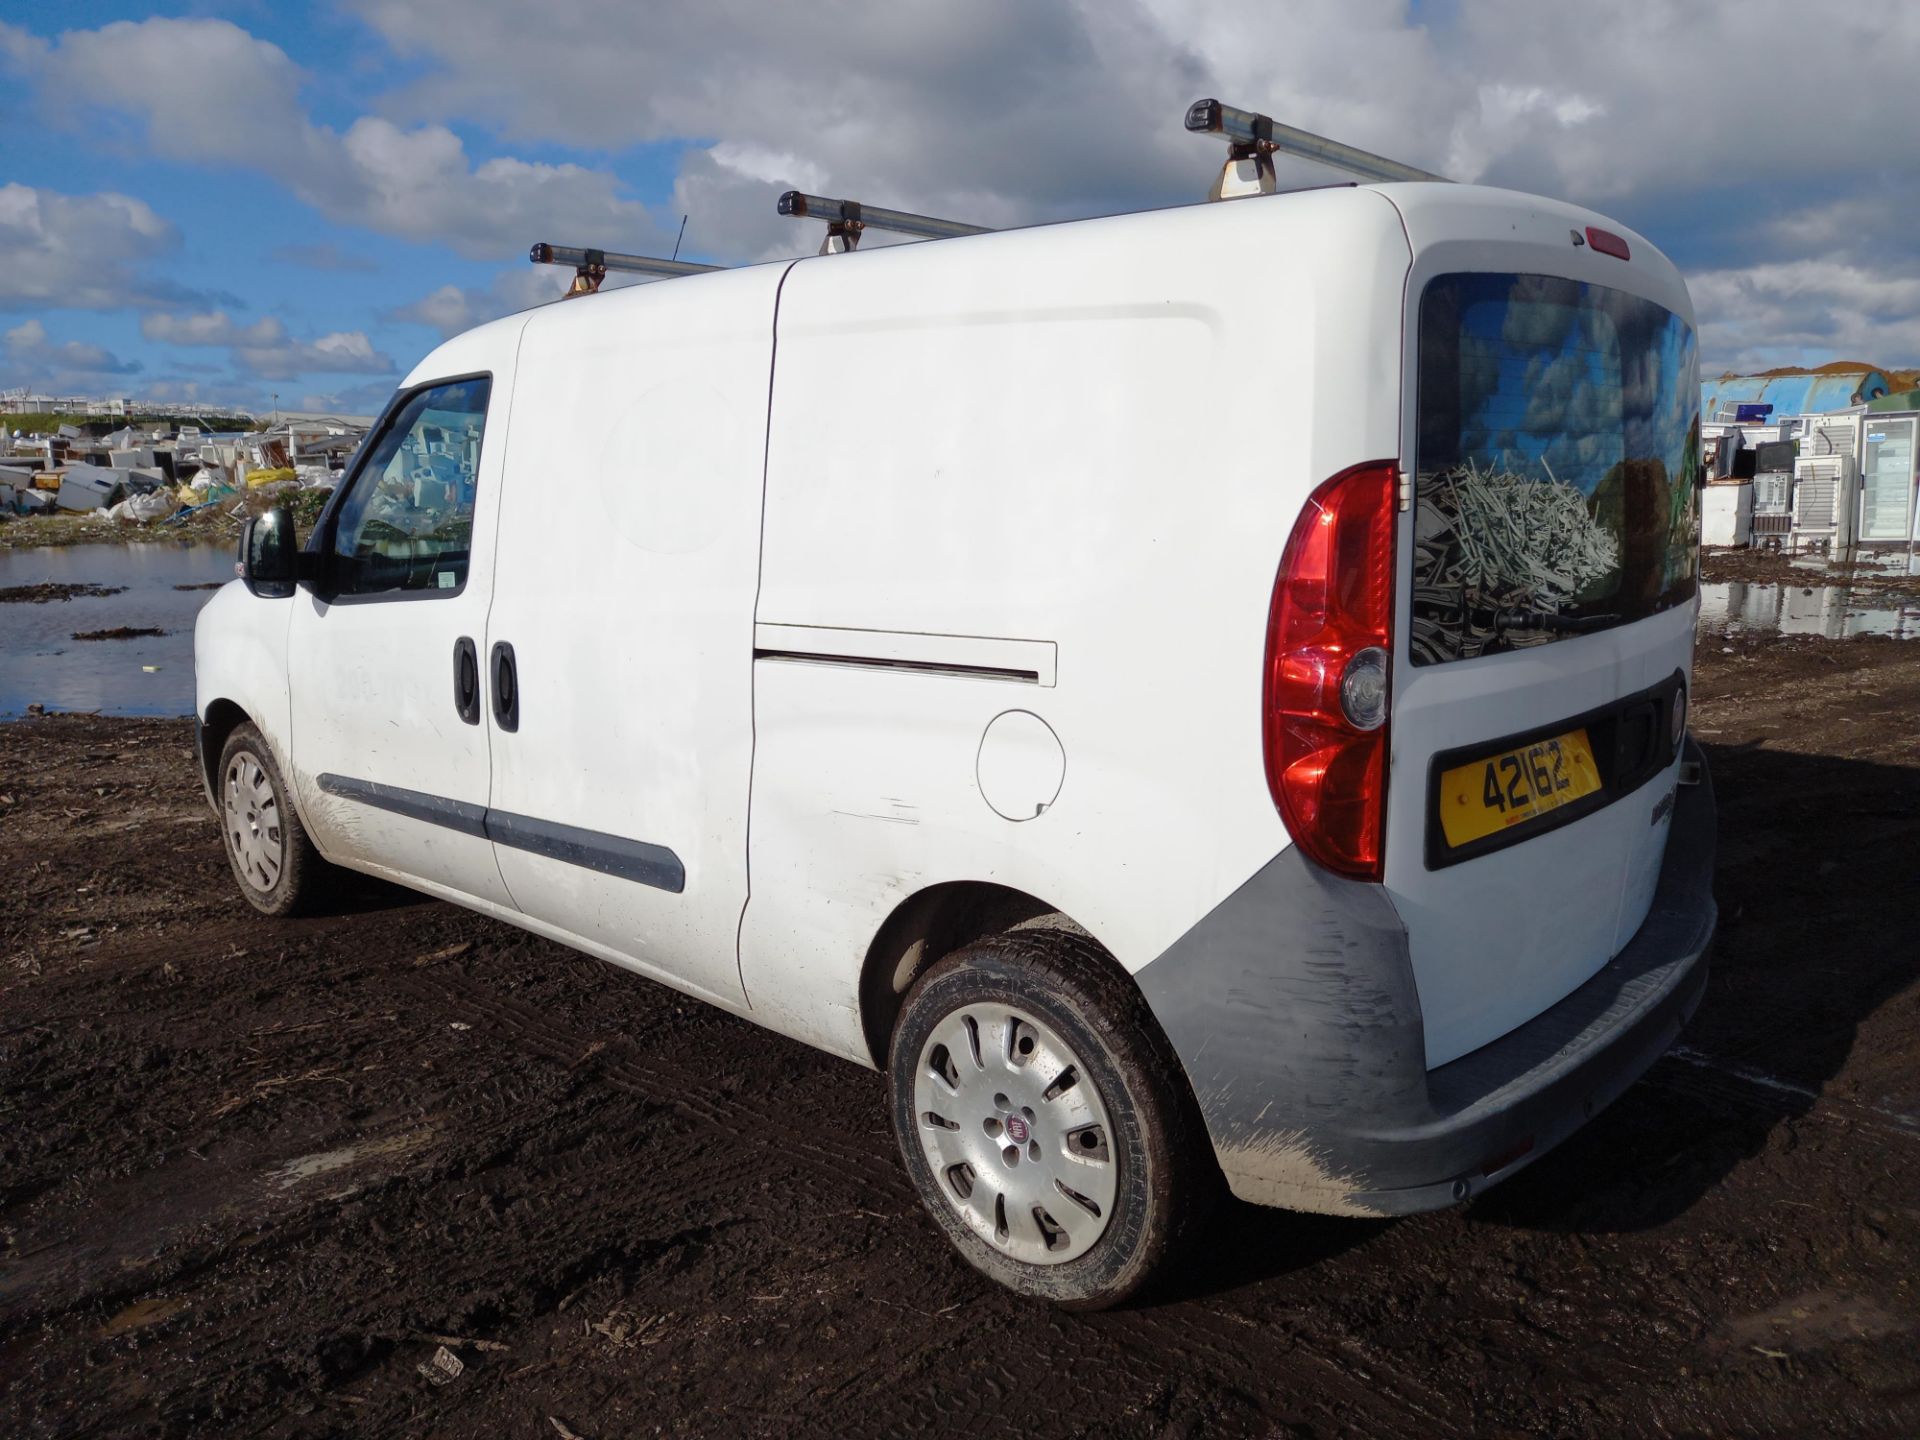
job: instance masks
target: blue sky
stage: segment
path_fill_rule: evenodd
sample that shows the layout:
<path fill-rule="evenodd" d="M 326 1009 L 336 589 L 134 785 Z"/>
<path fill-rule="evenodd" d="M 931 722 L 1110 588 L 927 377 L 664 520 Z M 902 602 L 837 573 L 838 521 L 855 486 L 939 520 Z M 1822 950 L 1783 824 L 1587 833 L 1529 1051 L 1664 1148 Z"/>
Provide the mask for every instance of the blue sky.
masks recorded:
<path fill-rule="evenodd" d="M 643 0 L 335 0 L 167 5 L 0 0 L 0 244 L 13 259 L 0 281 L 0 386 L 367 411 L 441 335 L 551 295 L 565 278 L 525 264 L 535 239 L 664 251 L 688 211 L 687 256 L 725 262 L 804 252 L 817 237 L 773 213 L 772 198 L 791 184 L 998 225 L 1197 199 L 1215 155 L 1178 127 L 1186 101 L 1210 93 L 1444 172 L 1580 200 L 1652 236 L 1689 273 L 1707 370 L 1854 357 L 1890 367 L 1920 365 L 1920 243 L 1910 233 L 1920 182 L 1910 137 L 1920 132 L 1920 6 L 1842 15 L 1781 0 L 1722 7 L 1671 0 L 1277 1 L 813 0 L 707 0 L 698 7 Z M 1807 73 L 1849 76 L 1843 86 L 1789 84 Z"/>
<path fill-rule="evenodd" d="M 0 349 L 0 387 L 23 384 L 96 393 L 128 391 L 256 404 L 278 398 L 287 407 L 345 399 L 356 409 L 373 409 L 397 377 L 440 338 L 438 327 L 402 313 L 442 285 L 483 288 L 523 252 L 505 247 L 488 259 L 436 240 L 393 236 L 297 197 L 269 168 L 181 154 L 151 143 L 141 118 L 104 103 L 51 104 L 30 85 L 0 88 L 0 134 L 7 136 L 0 181 L 73 196 L 118 193 L 142 201 L 172 229 L 140 268 L 179 292 L 177 304 L 83 308 L 19 301 L 0 310 L 0 333 L 38 322 L 47 345 Z M 343 132 L 426 67 L 396 55 L 361 19 L 328 5 L 193 5 L 170 8 L 74 0 L 66 5 L 8 6 L 0 16 L 40 39 L 158 17 L 229 21 L 284 52 L 306 75 L 297 94 L 312 124 Z M 153 338 L 154 316 L 224 313 L 243 328 L 272 316 L 295 344 L 342 332 L 366 335 L 373 360 L 363 369 L 301 369 L 297 353 L 261 368 L 204 345 L 184 346 Z M 669 204 L 679 144 L 642 144 L 613 153 L 575 145 L 502 144 L 490 128 L 449 115 L 443 119 L 476 167 L 498 157 L 586 165 L 616 176 L 625 191 L 648 204 Z M 78 347 L 113 357 L 97 369 L 59 364 L 57 356 Z M 219 76 L 181 72 L 174 79 L 185 90 L 220 84 Z M 18 71 L 31 82 L 36 67 L 30 58 Z"/>

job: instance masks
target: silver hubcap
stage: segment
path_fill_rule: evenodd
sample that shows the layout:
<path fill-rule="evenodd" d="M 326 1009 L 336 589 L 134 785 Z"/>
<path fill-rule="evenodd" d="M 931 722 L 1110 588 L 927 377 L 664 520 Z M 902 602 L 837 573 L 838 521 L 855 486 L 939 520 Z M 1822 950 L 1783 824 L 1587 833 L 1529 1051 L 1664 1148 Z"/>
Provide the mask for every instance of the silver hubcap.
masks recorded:
<path fill-rule="evenodd" d="M 242 751 L 231 759 L 224 778 L 224 818 L 228 842 L 239 871 L 250 886 L 264 892 L 272 889 L 281 874 L 283 859 L 281 820 L 273 787 L 262 765 L 252 754 Z"/>
<path fill-rule="evenodd" d="M 1109 1116 L 1088 1072 L 1059 1035 L 1033 1016 L 999 1005 L 970 1005 L 947 1015 L 923 1046 L 914 1077 L 914 1129 L 942 1194 L 975 1233 L 1011 1258 L 1035 1264 L 1058 1264 L 1080 1257 L 1100 1238 L 1112 1216 L 1118 1181 Z"/>

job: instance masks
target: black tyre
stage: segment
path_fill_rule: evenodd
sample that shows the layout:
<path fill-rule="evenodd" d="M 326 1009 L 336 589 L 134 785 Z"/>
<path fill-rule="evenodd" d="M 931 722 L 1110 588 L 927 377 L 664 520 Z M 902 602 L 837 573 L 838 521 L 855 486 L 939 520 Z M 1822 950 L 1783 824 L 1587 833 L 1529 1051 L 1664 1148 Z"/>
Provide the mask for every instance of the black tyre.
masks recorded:
<path fill-rule="evenodd" d="M 1161 1274 L 1203 1221 L 1217 1191 L 1218 1172 L 1178 1062 L 1139 994 L 1093 941 L 1076 930 L 1036 929 L 1007 932 L 969 945 L 932 966 L 910 991 L 892 1036 L 889 1066 L 892 1117 L 906 1167 L 935 1220 L 971 1264 L 1009 1289 L 1072 1309 L 1099 1309 L 1124 1301 Z"/>
<path fill-rule="evenodd" d="M 263 914 L 280 918 L 314 911 L 330 896 L 338 872 L 318 854 L 302 825 L 269 747 L 255 726 L 244 722 L 235 729 L 224 745 L 214 781 L 226 852 L 244 898 Z"/>

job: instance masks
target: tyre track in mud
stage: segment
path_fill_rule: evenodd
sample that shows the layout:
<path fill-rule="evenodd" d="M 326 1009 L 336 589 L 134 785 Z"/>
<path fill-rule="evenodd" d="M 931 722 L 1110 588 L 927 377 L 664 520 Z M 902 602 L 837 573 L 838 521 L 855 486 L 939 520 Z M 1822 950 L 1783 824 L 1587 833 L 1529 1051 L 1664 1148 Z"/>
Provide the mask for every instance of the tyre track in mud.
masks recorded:
<path fill-rule="evenodd" d="M 918 1204 L 895 1162 L 890 1134 L 880 1154 L 872 1146 L 836 1141 L 828 1130 L 801 1137 L 780 1123 L 789 1106 L 749 1085 L 732 1097 L 715 1094 L 712 1078 L 656 1057 L 643 1056 L 630 1039 L 596 1040 L 589 1034 L 562 1028 L 548 1013 L 478 987 L 441 984 L 432 975 L 403 976 L 402 986 L 469 1025 L 485 1025 L 569 1069 L 586 1068 L 599 1082 L 644 1100 L 667 1106 L 692 1123 L 722 1138 L 747 1144 L 742 1137 L 788 1130 L 777 1156 L 831 1181 L 857 1174 L 893 1204 Z M 806 1055 L 808 1067 L 817 1061 Z"/>

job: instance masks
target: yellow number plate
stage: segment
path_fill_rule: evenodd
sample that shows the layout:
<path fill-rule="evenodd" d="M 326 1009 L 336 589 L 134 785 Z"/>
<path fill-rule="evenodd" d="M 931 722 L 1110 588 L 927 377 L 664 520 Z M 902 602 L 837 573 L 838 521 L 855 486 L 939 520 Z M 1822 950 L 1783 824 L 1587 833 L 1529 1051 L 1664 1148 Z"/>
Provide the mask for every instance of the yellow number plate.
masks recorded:
<path fill-rule="evenodd" d="M 1444 771 L 1441 779 L 1439 800 L 1442 829 L 1449 846 L 1458 847 L 1530 821 L 1604 788 L 1586 731 L 1581 729 Z"/>

